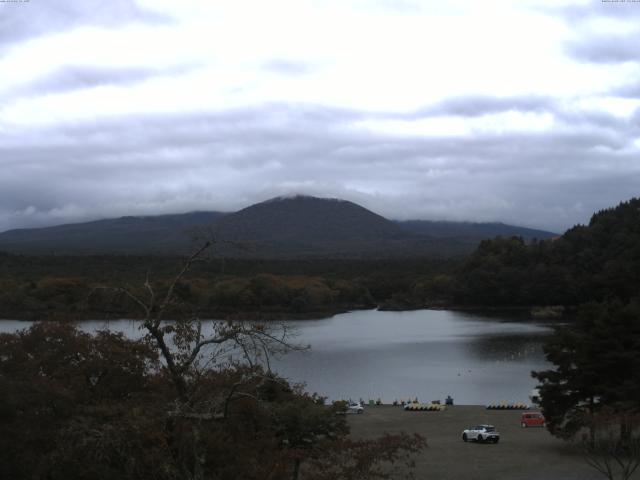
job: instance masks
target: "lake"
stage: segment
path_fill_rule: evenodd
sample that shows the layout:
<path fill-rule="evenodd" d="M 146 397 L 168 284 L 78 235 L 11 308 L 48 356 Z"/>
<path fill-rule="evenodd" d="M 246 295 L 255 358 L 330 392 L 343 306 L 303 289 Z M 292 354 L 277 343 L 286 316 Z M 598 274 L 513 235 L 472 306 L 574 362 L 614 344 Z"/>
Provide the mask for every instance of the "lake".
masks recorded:
<path fill-rule="evenodd" d="M 272 365 L 276 371 L 293 382 L 306 382 L 308 392 L 317 392 L 332 399 L 381 399 L 385 402 L 418 397 L 419 401 L 443 400 L 450 394 L 457 404 L 486 404 L 494 402 L 529 402 L 528 395 L 537 382 L 529 376 L 531 371 L 550 368 L 543 355 L 542 344 L 552 330 L 548 324 L 516 321 L 507 316 L 498 319 L 474 313 L 428 310 L 393 312 L 366 310 L 346 313 L 319 320 L 287 321 L 287 325 L 296 326 L 298 343 L 311 344 L 311 349 L 304 352 L 294 352 L 275 360 Z M 139 336 L 138 322 L 129 320 L 81 322 L 82 328 L 89 331 L 107 327 L 134 338 Z M 27 327 L 29 322 L 0 321 L 0 332 Z"/>

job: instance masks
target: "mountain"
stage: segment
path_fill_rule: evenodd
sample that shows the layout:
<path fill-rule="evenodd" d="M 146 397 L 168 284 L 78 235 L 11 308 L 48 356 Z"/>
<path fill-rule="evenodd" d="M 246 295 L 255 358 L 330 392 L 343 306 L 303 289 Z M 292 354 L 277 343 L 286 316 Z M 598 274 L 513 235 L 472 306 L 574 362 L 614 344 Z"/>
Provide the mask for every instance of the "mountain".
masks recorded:
<path fill-rule="evenodd" d="M 293 242 L 316 243 L 338 241 L 336 242 L 371 239 L 373 238 L 384 239 L 404 237 L 406 233 L 393 222 L 358 205 L 348 201 L 336 199 L 323 199 L 306 196 L 280 197 L 250 206 L 224 218 L 216 225 L 227 237 L 238 236 L 245 239 L 259 239 L 269 242 Z"/>
<path fill-rule="evenodd" d="M 219 212 L 191 212 L 184 214 L 134 217 L 130 216 L 118 218 L 40 228 L 10 230 L 0 234 L 0 250 L 25 253 L 98 253 L 102 252 L 119 253 L 136 253 L 145 252 L 159 254 L 167 254 L 186 251 L 191 246 L 190 235 L 205 225 L 213 224 L 226 214 Z"/>
<path fill-rule="evenodd" d="M 289 198 L 276 198 L 248 207 L 222 219 L 214 227 L 218 237 L 236 242 L 244 248 L 248 254 L 256 254 L 269 257 L 275 256 L 312 257 L 324 256 L 339 257 L 348 257 L 368 255 L 381 256 L 398 256 L 402 252 L 393 252 L 400 247 L 405 247 L 411 236 L 393 222 L 358 205 L 344 200 L 298 196 Z M 226 249 L 225 253 L 232 254 L 232 249 Z"/>
<path fill-rule="evenodd" d="M 441 238 L 463 237 L 481 240 L 498 236 L 508 237 L 515 236 L 522 237 L 526 242 L 535 239 L 541 240 L 553 238 L 558 236 L 556 233 L 523 227 L 508 225 L 503 223 L 495 222 L 479 223 L 469 222 L 436 221 L 420 220 L 410 220 L 406 221 L 398 221 L 397 224 L 407 231 L 417 234 Z"/>
<path fill-rule="evenodd" d="M 12 230 L 0 234 L 0 250 L 24 253 L 128 253 L 185 254 L 202 238 L 213 235 L 219 241 L 215 253 L 230 257 L 275 258 L 342 258 L 443 257 L 466 254 L 472 251 L 482 239 L 497 235 L 547 238 L 555 234 L 499 224 L 483 224 L 416 221 L 394 222 L 349 201 L 302 196 L 276 198 L 250 206 L 235 213 L 205 212 L 139 217 L 127 217 L 42 228 Z"/>

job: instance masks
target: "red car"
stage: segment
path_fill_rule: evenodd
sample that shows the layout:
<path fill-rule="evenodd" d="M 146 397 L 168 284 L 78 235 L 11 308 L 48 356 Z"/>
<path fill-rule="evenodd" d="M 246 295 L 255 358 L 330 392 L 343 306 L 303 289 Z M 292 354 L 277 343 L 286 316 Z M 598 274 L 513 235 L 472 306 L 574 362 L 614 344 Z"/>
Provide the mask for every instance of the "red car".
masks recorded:
<path fill-rule="evenodd" d="M 545 424 L 545 418 L 541 412 L 526 412 L 521 414 L 521 424 L 522 428 L 539 426 L 544 428 Z"/>

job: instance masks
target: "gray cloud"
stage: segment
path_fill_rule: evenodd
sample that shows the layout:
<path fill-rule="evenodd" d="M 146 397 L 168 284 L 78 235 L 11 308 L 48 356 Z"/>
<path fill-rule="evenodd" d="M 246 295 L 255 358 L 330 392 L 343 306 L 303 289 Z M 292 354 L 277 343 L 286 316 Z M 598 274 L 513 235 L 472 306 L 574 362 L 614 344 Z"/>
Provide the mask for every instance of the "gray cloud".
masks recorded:
<path fill-rule="evenodd" d="M 633 20 L 640 17 L 640 3 L 635 1 L 613 1 L 602 0 L 595 2 L 589 2 L 582 4 L 566 5 L 554 7 L 540 7 L 537 9 L 544 12 L 562 16 L 570 23 L 575 25 L 588 19 L 595 18 L 610 18 L 634 21 Z"/>
<path fill-rule="evenodd" d="M 640 79 L 637 79 L 636 82 L 632 82 L 615 88 L 609 92 L 613 95 L 618 96 L 626 98 L 640 98 Z"/>
<path fill-rule="evenodd" d="M 361 111 L 300 104 L 272 104 L 214 112 L 100 117 L 48 126 L 17 127 L 8 122 L 0 128 L 0 230 L 126 215 L 168 213 L 195 210 L 236 210 L 274 196 L 299 193 L 349 199 L 390 218 L 408 218 L 497 221 L 561 231 L 576 223 L 588 221 L 593 212 L 639 194 L 640 166 L 637 161 L 640 132 L 640 110 L 627 119 L 599 111 L 569 109 L 564 101 L 541 94 L 506 97 L 471 95 L 449 98 L 407 113 Z M 128 23 L 167 23 L 170 19 L 139 7 L 134 0 L 71 0 L 64 2 L 0 3 L 0 54 L 23 41 L 84 26 L 118 27 Z M 571 59 L 606 64 L 639 60 L 640 33 L 611 36 L 596 36 L 580 28 L 580 20 L 605 16 L 631 22 L 640 20 L 640 3 L 593 2 L 585 6 L 545 10 L 561 14 L 578 39 L 565 46 Z M 390 134 L 357 127 L 364 121 L 410 121 L 448 116 L 480 124 L 488 116 L 506 112 L 548 114 L 555 120 L 555 130 L 539 132 L 474 133 L 467 135 L 432 137 Z M 181 73 L 192 66 L 145 68 L 105 68 L 66 64 L 27 84 L 5 91 L 0 101 L 24 96 L 58 93 L 104 85 L 132 85 L 157 75 L 168 76 Z M 274 55 L 261 64 L 263 72 L 293 77 L 315 73 L 311 64 Z M 402 0 L 355 1 L 356 9 L 413 14 L 422 3 Z M 608 93 L 623 97 L 640 98 L 640 79 L 629 79 L 627 84 Z M 443 12 L 456 8 L 442 3 Z"/>
<path fill-rule="evenodd" d="M 18 97 L 24 96 L 62 93 L 80 89 L 109 85 L 131 85 L 148 79 L 155 76 L 178 74 L 185 72 L 193 66 L 187 65 L 162 69 L 158 68 L 114 68 L 80 65 L 70 65 L 61 67 L 54 71 L 31 82 L 17 86 L 3 93 L 3 96 L 10 97 L 14 100 Z"/>
<path fill-rule="evenodd" d="M 578 222 L 587 222 L 592 212 L 637 195 L 640 173 L 636 151 L 628 147 L 640 134 L 637 121 L 624 126 L 606 115 L 553 113 L 568 126 L 555 132 L 486 134 L 473 137 L 439 138 L 403 137 L 368 132 L 352 128 L 355 121 L 370 119 L 370 113 L 313 106 L 274 104 L 208 114 L 138 116 L 10 132 L 0 135 L 0 206 L 0 230 L 21 226 L 32 226 L 132 214 L 153 214 L 194 210 L 234 210 L 277 195 L 301 193 L 350 199 L 393 219 L 413 218 L 500 221 L 561 231 Z M 524 100 L 507 104 L 537 105 Z M 493 103 L 484 97 L 484 107 Z"/>
<path fill-rule="evenodd" d="M 634 1 L 605 1 L 552 7 L 548 6 L 533 8 L 545 14 L 562 18 L 570 29 L 577 33 L 576 38 L 565 45 L 565 50 L 568 55 L 580 61 L 596 63 L 611 64 L 631 61 L 635 62 L 640 60 L 637 46 L 640 42 L 640 30 L 637 26 L 640 19 L 640 2 Z M 586 31 L 585 26 L 590 20 L 607 19 L 614 20 L 635 28 L 635 30 L 628 33 L 608 34 L 599 34 Z"/>
<path fill-rule="evenodd" d="M 640 45 L 640 30 L 632 33 L 612 35 L 600 35 L 590 36 L 568 44 L 566 50 L 570 56 L 582 61 L 597 63 L 609 63 L 636 62 L 640 61 L 640 50 L 637 45 Z M 637 9 L 640 10 L 640 4 Z"/>
<path fill-rule="evenodd" d="M 538 113 L 555 109 L 555 102 L 549 97 L 535 95 L 508 97 L 496 97 L 484 95 L 469 95 L 450 98 L 446 99 L 432 106 L 414 111 L 404 116 L 408 118 L 417 118 L 425 116 L 440 115 L 448 115 L 468 117 L 475 117 L 484 115 L 509 111 L 530 112 Z"/>
<path fill-rule="evenodd" d="M 136 4 L 135 0 L 111 0 L 107 2 L 100 0 L 67 0 L 63 2 L 42 2 L 38 1 L 22 2 L 0 2 L 0 53 L 18 42 L 43 35 L 56 33 L 80 26 L 95 25 L 99 26 L 112 27 L 132 22 L 157 23 L 163 23 L 171 21 L 167 17 L 140 7 Z"/>

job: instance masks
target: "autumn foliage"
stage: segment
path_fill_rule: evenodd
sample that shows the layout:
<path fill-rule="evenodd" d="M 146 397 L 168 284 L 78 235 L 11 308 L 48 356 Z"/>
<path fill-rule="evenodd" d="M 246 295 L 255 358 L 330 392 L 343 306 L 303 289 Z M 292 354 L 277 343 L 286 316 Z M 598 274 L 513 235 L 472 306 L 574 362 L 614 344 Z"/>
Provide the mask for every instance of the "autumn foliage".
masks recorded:
<path fill-rule="evenodd" d="M 240 365 L 199 371 L 198 378 L 188 378 L 188 400 L 182 399 L 151 342 L 128 340 L 120 334 L 104 331 L 91 336 L 67 324 L 47 322 L 33 325 L 30 329 L 0 336 L 0 479 L 179 479 L 191 478 L 214 479 L 350 479 L 385 478 L 389 462 L 410 465 L 410 454 L 424 447 L 424 439 L 405 435 L 388 436 L 372 441 L 349 440 L 347 423 L 340 406 L 326 406 L 323 400 L 256 366 Z M 197 458 L 198 471 L 194 471 L 194 452 L 202 452 L 202 458 Z"/>

